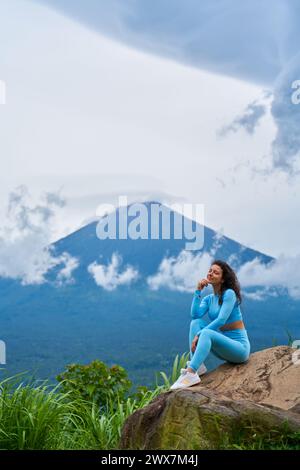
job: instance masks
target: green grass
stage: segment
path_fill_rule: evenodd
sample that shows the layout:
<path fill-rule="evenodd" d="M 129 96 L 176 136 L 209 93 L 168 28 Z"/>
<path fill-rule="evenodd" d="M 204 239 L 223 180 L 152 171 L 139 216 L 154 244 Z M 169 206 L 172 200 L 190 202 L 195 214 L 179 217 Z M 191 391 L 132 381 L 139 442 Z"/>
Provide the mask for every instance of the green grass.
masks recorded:
<path fill-rule="evenodd" d="M 17 384 L 16 376 L 0 382 L 0 450 L 51 449 L 116 449 L 120 438 L 123 425 L 126 418 L 136 410 L 146 405 L 156 396 L 167 388 L 163 386 L 157 386 L 155 390 L 145 390 L 139 393 L 139 398 L 129 397 L 122 402 L 115 398 L 108 401 L 105 411 L 99 409 L 96 404 L 77 398 L 72 400 L 68 393 L 62 393 L 60 385 L 55 387 L 42 383 Z"/>
<path fill-rule="evenodd" d="M 287 424 L 284 424 L 281 429 L 274 429 L 262 435 L 257 434 L 255 431 L 252 431 L 250 426 L 245 429 L 240 429 L 238 434 L 236 436 L 234 444 L 226 443 L 220 448 L 227 449 L 250 450 L 300 450 L 300 432 L 291 432 Z"/>

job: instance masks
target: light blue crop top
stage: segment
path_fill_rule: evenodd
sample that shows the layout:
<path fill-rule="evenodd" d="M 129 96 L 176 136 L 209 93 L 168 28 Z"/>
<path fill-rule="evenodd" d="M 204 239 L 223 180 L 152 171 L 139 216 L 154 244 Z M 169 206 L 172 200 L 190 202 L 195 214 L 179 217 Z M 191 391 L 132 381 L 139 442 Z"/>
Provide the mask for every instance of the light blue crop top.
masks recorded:
<path fill-rule="evenodd" d="M 191 307 L 191 315 L 193 319 L 200 318 L 208 312 L 208 316 L 211 322 L 203 328 L 201 330 L 206 329 L 210 329 L 217 330 L 226 323 L 230 323 L 238 320 L 242 320 L 242 314 L 239 306 L 237 297 L 233 289 L 229 289 L 224 290 L 223 298 L 223 302 L 221 306 L 218 304 L 219 296 L 215 294 L 209 294 L 202 298 L 200 289 L 195 291 Z M 199 330 L 197 337 L 200 333 Z"/>

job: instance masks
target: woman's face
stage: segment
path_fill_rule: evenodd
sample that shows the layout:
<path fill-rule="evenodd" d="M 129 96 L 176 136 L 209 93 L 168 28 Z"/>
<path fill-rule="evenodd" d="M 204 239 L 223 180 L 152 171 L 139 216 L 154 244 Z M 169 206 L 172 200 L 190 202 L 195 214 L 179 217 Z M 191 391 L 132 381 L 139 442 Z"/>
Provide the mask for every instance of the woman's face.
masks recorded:
<path fill-rule="evenodd" d="M 213 264 L 210 268 L 208 272 L 207 277 L 208 281 L 212 284 L 221 284 L 222 280 L 222 268 L 219 266 L 215 264 Z"/>

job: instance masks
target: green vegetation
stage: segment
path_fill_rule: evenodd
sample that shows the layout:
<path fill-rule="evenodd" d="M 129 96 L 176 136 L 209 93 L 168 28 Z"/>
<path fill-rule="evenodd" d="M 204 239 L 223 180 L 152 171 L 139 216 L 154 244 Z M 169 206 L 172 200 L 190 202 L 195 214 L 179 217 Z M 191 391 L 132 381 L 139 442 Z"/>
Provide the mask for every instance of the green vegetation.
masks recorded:
<path fill-rule="evenodd" d="M 253 429 L 251 425 L 242 427 L 236 432 L 234 444 L 226 443 L 226 439 L 224 437 L 220 447 L 220 449 L 227 449 L 250 450 L 300 450 L 300 432 L 291 432 L 287 423 L 285 423 L 281 429 L 271 430 L 270 432 L 260 435 Z"/>
<path fill-rule="evenodd" d="M 145 387 L 138 387 L 138 391 L 129 396 L 128 390 L 131 382 L 127 378 L 126 370 L 119 366 L 114 366 L 109 369 L 106 365 L 99 361 L 93 361 L 89 366 L 69 365 L 67 370 L 58 376 L 60 383 L 55 387 L 44 382 L 40 384 L 35 380 L 30 383 L 20 382 L 20 375 L 2 380 L 0 384 L 0 449 L 12 450 L 21 449 L 63 449 L 116 449 L 120 438 L 123 425 L 127 417 L 138 409 L 145 406 L 155 397 L 166 390 L 166 386 L 156 386 L 154 390 L 150 390 Z"/>
<path fill-rule="evenodd" d="M 14 450 L 19 449 L 105 449 L 110 450 L 118 448 L 122 428 L 126 418 L 138 409 L 145 406 L 160 394 L 168 390 L 170 386 L 177 378 L 188 357 L 188 352 L 181 356 L 176 356 L 169 376 L 164 372 L 157 373 L 155 386 L 151 390 L 144 386 L 130 394 L 131 383 L 127 376 L 127 372 L 122 367 L 115 365 L 110 368 L 100 361 L 94 361 L 88 365 L 71 365 L 57 377 L 59 384 L 55 387 L 44 382 L 20 382 L 20 375 L 0 381 L 0 449 Z M 257 437 L 252 429 L 247 427 L 237 432 L 235 444 L 228 443 L 224 435 L 219 448 L 230 449 L 300 449 L 300 433 L 291 433 L 287 428 Z M 159 378 L 163 379 L 163 384 L 159 384 Z"/>
<path fill-rule="evenodd" d="M 72 364 L 68 366 L 65 372 L 57 376 L 57 380 L 61 383 L 63 392 L 68 392 L 71 399 L 80 398 L 87 402 L 92 402 L 101 409 L 105 408 L 108 402 L 113 404 L 113 399 L 116 395 L 120 401 L 124 402 L 125 396 L 132 384 L 127 378 L 127 374 L 124 368 L 115 364 L 110 368 L 100 360 L 96 360 L 87 365 Z"/>

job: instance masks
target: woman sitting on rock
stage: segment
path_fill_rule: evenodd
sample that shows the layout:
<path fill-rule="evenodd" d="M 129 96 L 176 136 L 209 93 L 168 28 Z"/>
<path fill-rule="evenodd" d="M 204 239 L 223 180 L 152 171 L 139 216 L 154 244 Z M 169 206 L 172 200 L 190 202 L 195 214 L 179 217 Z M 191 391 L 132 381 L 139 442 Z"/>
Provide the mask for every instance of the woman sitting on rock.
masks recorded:
<path fill-rule="evenodd" d="M 201 381 L 199 376 L 208 371 L 203 363 L 207 356 L 211 352 L 220 359 L 233 363 L 242 363 L 248 360 L 250 352 L 250 345 L 246 329 L 244 325 L 240 308 L 241 299 L 240 286 L 235 273 L 232 269 L 226 262 L 219 260 L 215 260 L 211 265 L 206 278 L 199 281 L 192 301 L 191 312 L 192 317 L 189 336 L 190 356 L 191 361 L 187 361 L 187 368 L 181 370 L 181 374 L 177 381 L 171 386 L 171 390 L 188 387 Z M 201 292 L 208 284 L 212 285 L 214 293 L 202 297 Z M 207 324 L 202 318 L 207 312 L 211 322 Z"/>

